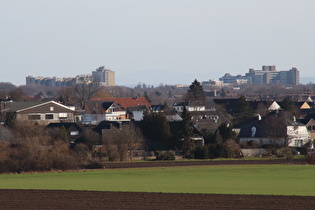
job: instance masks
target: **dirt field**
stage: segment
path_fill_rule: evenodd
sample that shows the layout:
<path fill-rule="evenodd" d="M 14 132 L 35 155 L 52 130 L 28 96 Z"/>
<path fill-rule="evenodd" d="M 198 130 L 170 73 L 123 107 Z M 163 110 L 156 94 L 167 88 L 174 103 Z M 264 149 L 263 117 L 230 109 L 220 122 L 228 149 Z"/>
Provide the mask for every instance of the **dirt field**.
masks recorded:
<path fill-rule="evenodd" d="M 314 197 L 289 196 L 269 196 L 247 195 L 228 195 L 194 194 L 179 194 L 157 193 L 142 193 L 120 192 L 106 192 L 84 191 L 65 191 L 33 190 L 0 190 L 0 209 L 305 209 L 314 209 L 315 205 L 315 201 Z"/>
<path fill-rule="evenodd" d="M 156 161 L 134 162 L 109 162 L 105 163 L 104 168 L 131 168 L 152 167 L 165 167 L 186 166 L 191 166 L 212 165 L 237 165 L 258 164 L 287 164 L 287 161 L 284 159 L 274 159 L 252 160 L 248 160 L 241 159 L 237 160 L 227 160 L 217 161 L 219 160 L 211 161 Z M 306 164 L 306 160 L 304 159 L 296 159 L 292 160 L 291 164 Z"/>

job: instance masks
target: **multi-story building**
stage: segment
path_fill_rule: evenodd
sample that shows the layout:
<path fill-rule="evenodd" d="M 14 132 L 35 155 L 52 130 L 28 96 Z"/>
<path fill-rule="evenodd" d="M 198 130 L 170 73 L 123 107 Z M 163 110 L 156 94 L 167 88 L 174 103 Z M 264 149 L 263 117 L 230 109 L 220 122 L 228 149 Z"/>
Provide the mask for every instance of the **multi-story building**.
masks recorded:
<path fill-rule="evenodd" d="M 92 71 L 92 75 L 94 82 L 98 82 L 100 85 L 105 86 L 115 86 L 115 72 L 111 70 L 106 68 L 105 66 L 101 66 L 94 71 Z"/>
<path fill-rule="evenodd" d="M 38 85 L 50 87 L 65 87 L 74 86 L 79 80 L 76 78 L 80 76 L 78 76 L 74 78 L 65 78 L 47 77 L 41 77 L 27 76 L 26 79 L 26 85 Z"/>
<path fill-rule="evenodd" d="M 96 82 L 100 84 L 98 85 L 109 86 L 115 86 L 115 72 L 105 68 L 104 66 L 100 67 L 95 71 L 92 71 L 92 74 L 78 75 L 75 77 L 62 78 L 52 77 L 41 77 L 27 76 L 26 79 L 26 85 L 37 85 L 55 87 L 69 87 L 74 86 L 77 84 L 88 84 L 94 82 Z"/>
<path fill-rule="evenodd" d="M 245 74 L 245 76 L 240 75 L 234 76 L 233 76 L 228 73 L 223 76 L 224 77 L 219 78 L 219 80 L 225 82 L 223 83 L 236 84 L 245 83 L 254 84 L 258 84 L 265 85 L 269 84 L 280 85 L 299 85 L 299 71 L 297 68 L 293 67 L 292 69 L 288 70 L 277 71 L 275 66 L 262 66 L 262 70 L 249 69 L 249 72 Z"/>
<path fill-rule="evenodd" d="M 245 83 L 251 84 L 252 82 L 252 78 L 247 76 L 245 76 L 240 75 L 234 76 L 230 75 L 232 74 L 226 73 L 223 77 L 219 78 L 219 81 L 221 81 L 225 84 L 247 84 Z"/>

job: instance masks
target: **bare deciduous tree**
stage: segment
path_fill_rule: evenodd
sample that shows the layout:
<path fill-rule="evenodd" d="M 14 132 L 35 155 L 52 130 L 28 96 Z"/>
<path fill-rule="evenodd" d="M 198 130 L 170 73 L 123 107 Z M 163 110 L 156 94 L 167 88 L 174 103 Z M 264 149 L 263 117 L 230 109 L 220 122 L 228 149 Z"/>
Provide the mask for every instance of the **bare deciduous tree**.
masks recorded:
<path fill-rule="evenodd" d="M 99 85 L 96 83 L 85 83 L 81 84 L 77 84 L 74 88 L 74 90 L 78 98 L 78 102 L 81 104 L 81 108 L 83 108 L 84 101 L 87 100 L 88 100 L 93 97 L 93 95 L 97 93 L 99 89 Z"/>
<path fill-rule="evenodd" d="M 111 155 L 110 159 L 114 159 L 115 154 L 118 155 L 119 160 L 122 161 L 127 159 L 132 160 L 132 151 L 142 146 L 143 138 L 140 130 L 133 125 L 131 124 L 127 124 L 129 125 L 122 125 L 121 128 L 113 127 L 105 132 L 104 142 L 109 156 L 110 155 Z"/>

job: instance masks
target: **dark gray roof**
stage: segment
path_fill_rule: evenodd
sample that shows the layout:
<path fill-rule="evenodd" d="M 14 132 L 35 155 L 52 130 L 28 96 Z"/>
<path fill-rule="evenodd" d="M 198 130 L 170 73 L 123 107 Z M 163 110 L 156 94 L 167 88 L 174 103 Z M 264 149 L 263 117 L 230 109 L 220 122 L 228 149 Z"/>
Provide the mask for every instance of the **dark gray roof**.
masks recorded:
<path fill-rule="evenodd" d="M 10 111 L 15 112 L 19 110 L 20 110 L 32 107 L 38 105 L 45 103 L 48 103 L 44 101 L 34 101 L 32 102 L 15 102 L 9 103 L 9 105 Z"/>
<path fill-rule="evenodd" d="M 146 106 L 137 106 L 135 107 L 128 107 L 127 110 L 130 111 L 143 111 L 149 108 Z"/>

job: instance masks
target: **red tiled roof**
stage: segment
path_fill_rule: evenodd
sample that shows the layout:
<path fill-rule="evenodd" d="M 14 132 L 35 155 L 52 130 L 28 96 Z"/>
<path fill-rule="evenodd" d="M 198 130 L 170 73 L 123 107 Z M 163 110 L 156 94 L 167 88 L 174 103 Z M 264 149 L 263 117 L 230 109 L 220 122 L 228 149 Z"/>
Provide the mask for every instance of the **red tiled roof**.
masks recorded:
<path fill-rule="evenodd" d="M 120 104 L 123 108 L 127 109 L 128 107 L 145 106 L 151 106 L 150 102 L 144 97 L 134 97 L 130 98 L 92 98 L 89 100 L 96 101 L 100 100 L 103 101 L 114 101 L 116 103 Z"/>

